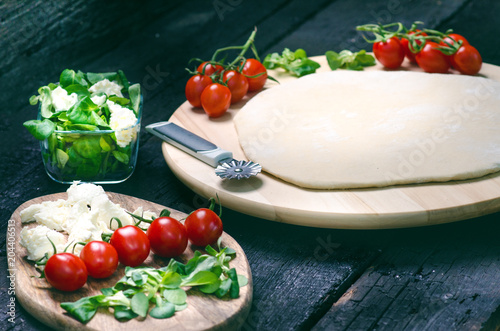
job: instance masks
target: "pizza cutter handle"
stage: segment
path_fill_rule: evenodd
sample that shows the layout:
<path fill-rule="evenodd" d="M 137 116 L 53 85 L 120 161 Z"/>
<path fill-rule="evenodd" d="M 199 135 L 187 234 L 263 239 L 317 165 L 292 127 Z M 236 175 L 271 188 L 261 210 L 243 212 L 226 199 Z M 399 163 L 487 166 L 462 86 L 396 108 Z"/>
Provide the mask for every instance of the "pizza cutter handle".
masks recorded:
<path fill-rule="evenodd" d="M 151 124 L 145 127 L 147 131 L 174 146 L 210 165 L 213 167 L 217 167 L 220 161 L 226 159 L 232 159 L 232 153 L 221 148 L 199 136 L 171 122 L 166 121 Z"/>

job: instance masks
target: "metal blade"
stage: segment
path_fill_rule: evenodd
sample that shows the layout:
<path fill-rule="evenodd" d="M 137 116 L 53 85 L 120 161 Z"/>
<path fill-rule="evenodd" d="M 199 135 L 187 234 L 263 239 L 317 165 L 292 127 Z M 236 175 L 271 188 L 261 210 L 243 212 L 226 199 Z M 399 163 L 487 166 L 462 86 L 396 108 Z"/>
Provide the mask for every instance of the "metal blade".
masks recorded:
<path fill-rule="evenodd" d="M 249 161 L 241 161 L 233 159 L 226 162 L 224 159 L 215 170 L 216 175 L 224 179 L 243 179 L 251 177 L 256 175 L 261 172 L 262 168 L 260 164 Z"/>

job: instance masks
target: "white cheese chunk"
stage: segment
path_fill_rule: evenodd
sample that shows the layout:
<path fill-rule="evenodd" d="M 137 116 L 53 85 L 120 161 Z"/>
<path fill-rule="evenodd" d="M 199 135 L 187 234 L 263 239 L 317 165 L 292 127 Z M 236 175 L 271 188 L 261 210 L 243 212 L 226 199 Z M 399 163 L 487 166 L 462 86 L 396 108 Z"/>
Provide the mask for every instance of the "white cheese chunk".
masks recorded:
<path fill-rule="evenodd" d="M 82 200 L 89 204 L 90 204 L 93 198 L 97 196 L 102 194 L 106 194 L 102 187 L 91 183 L 86 183 L 74 182 L 67 190 L 68 197 L 67 201 L 72 204 Z"/>
<path fill-rule="evenodd" d="M 126 147 L 131 141 L 136 139 L 137 132 L 137 128 L 133 127 L 137 122 L 137 118 L 132 110 L 121 106 L 118 104 L 108 100 L 107 103 L 111 113 L 110 120 L 110 126 L 115 132 L 117 143 L 120 147 Z"/>
<path fill-rule="evenodd" d="M 27 258 L 34 261 L 39 260 L 47 253 L 49 257 L 53 255 L 53 248 L 48 238 L 54 243 L 58 252 L 62 252 L 64 249 L 67 242 L 63 234 L 50 229 L 43 225 L 39 225 L 33 228 L 24 227 L 21 231 L 20 236 L 20 244 L 27 249 L 28 254 Z"/>
<path fill-rule="evenodd" d="M 102 222 L 104 223 L 113 230 L 118 229 L 118 223 L 115 221 L 111 222 L 111 228 L 110 226 L 110 222 L 113 217 L 118 218 L 121 222 L 122 226 L 134 224 L 133 219 L 119 204 L 116 204 L 110 201 L 107 195 L 100 195 L 92 199 L 91 206 L 91 210 L 95 210 L 98 214 L 97 218 L 97 222 Z"/>
<path fill-rule="evenodd" d="M 121 92 L 122 86 L 115 82 L 110 81 L 107 79 L 103 79 L 90 87 L 89 90 L 92 94 L 104 93 L 109 96 L 115 95 L 119 97 L 123 97 L 123 94 Z"/>
<path fill-rule="evenodd" d="M 58 86 L 53 90 L 51 91 L 51 95 L 52 103 L 56 112 L 67 110 L 68 110 L 77 102 L 78 98 L 78 97 L 76 93 L 72 93 L 68 95 L 67 91 L 59 86 Z"/>
<path fill-rule="evenodd" d="M 60 199 L 56 201 L 46 201 L 41 204 L 42 208 L 38 212 L 33 215 L 34 220 L 42 225 L 44 225 L 51 229 L 58 231 L 62 231 L 63 227 L 62 226 L 69 214 L 70 208 L 63 199 Z"/>

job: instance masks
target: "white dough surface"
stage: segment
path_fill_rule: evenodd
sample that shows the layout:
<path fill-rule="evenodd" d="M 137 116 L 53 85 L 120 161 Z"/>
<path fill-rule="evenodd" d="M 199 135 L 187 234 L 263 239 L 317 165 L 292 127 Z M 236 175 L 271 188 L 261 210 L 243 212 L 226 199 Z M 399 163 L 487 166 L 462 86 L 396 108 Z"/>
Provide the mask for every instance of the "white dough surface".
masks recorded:
<path fill-rule="evenodd" d="M 338 70 L 309 75 L 265 90 L 253 97 L 235 116 L 234 121 L 240 144 L 248 159 L 260 163 L 265 171 L 288 182 L 307 188 L 320 189 L 340 189 L 389 186 L 394 185 L 469 179 L 500 171 L 500 83 L 486 78 L 451 74 L 434 74 L 400 71 L 358 71 Z"/>

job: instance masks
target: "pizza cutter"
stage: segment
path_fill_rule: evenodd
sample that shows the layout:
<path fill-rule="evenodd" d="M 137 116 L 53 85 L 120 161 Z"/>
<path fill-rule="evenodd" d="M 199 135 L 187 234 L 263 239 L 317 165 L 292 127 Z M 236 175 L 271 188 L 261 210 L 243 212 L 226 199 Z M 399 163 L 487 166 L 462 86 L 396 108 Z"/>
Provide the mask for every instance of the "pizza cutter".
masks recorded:
<path fill-rule="evenodd" d="M 156 122 L 145 127 L 147 131 L 174 146 L 210 165 L 215 168 L 216 175 L 224 179 L 242 179 L 254 176 L 261 172 L 262 168 L 259 164 L 251 161 L 234 160 L 232 153 L 221 148 L 199 136 L 171 122 Z"/>

